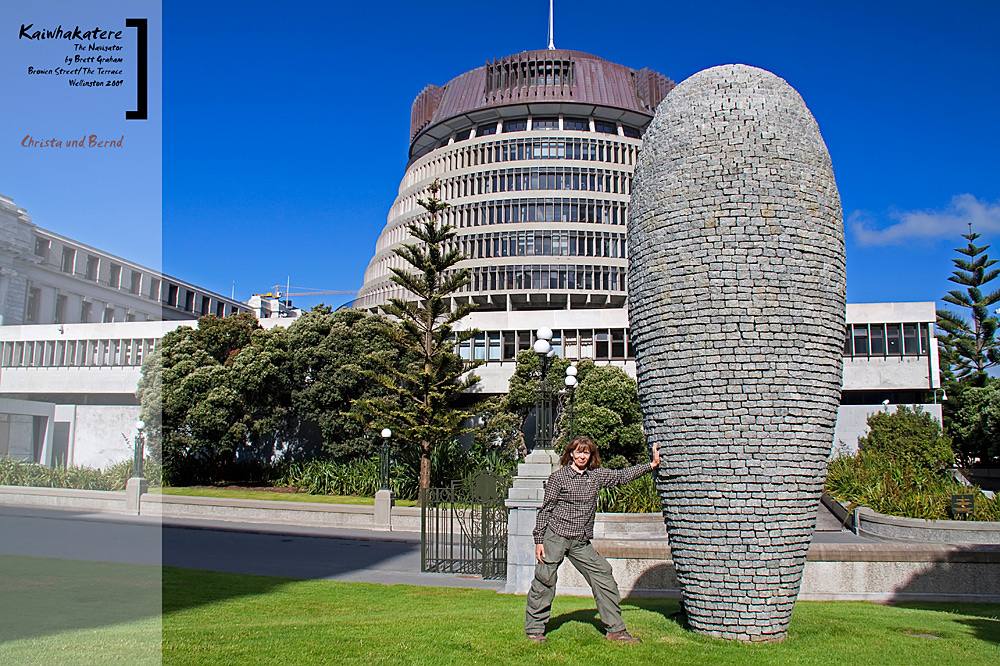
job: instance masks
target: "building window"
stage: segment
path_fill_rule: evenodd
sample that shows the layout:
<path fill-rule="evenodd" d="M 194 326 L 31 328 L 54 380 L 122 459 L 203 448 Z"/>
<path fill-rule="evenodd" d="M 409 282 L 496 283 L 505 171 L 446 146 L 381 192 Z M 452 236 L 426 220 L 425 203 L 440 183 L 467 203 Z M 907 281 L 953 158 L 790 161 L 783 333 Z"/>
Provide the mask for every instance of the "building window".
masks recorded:
<path fill-rule="evenodd" d="M 99 273 L 99 258 L 89 255 L 88 254 L 86 269 L 86 279 L 97 282 Z"/>
<path fill-rule="evenodd" d="M 594 358 L 604 360 L 608 359 L 610 354 L 609 335 L 607 330 L 599 330 L 594 333 L 595 343 L 595 351 Z"/>
<path fill-rule="evenodd" d="M 81 305 L 81 312 L 80 321 L 83 323 L 89 323 L 91 318 L 93 306 L 91 302 L 87 301 L 83 301 Z"/>
<path fill-rule="evenodd" d="M 603 121 L 595 121 L 595 131 L 599 133 L 612 134 L 617 134 L 617 126 L 615 123 L 611 123 Z"/>
<path fill-rule="evenodd" d="M 455 142 L 465 141 L 465 140 L 469 139 L 471 132 L 470 128 L 456 133 L 454 139 Z"/>
<path fill-rule="evenodd" d="M 890 355 L 901 355 L 901 329 L 900 324 L 896 323 L 892 324 L 887 324 L 886 327 L 887 353 Z"/>
<path fill-rule="evenodd" d="M 209 313 L 210 300 L 208 296 L 202 296 L 201 307 L 200 313 L 202 317 Z"/>
<path fill-rule="evenodd" d="M 854 354 L 858 356 L 865 356 L 869 355 L 868 329 L 867 325 L 854 325 Z"/>
<path fill-rule="evenodd" d="M 225 312 L 225 304 L 219 301 L 216 305 L 216 311 L 215 313 L 217 317 L 222 318 Z"/>
<path fill-rule="evenodd" d="M 36 238 L 34 254 L 40 257 L 47 259 L 49 255 L 50 245 L 50 241 L 46 239 Z"/>
<path fill-rule="evenodd" d="M 131 274 L 130 293 L 135 294 L 139 294 L 141 291 L 141 278 L 142 276 L 140 272 L 133 270 Z"/>
<path fill-rule="evenodd" d="M 559 130 L 559 123 L 558 118 L 532 118 L 532 130 Z"/>
<path fill-rule="evenodd" d="M 476 136 L 478 137 L 492 135 L 496 134 L 497 127 L 496 124 L 487 124 L 478 126 L 476 130 Z"/>
<path fill-rule="evenodd" d="M 150 299 L 158 301 L 160 298 L 160 289 L 161 283 L 160 279 L 156 278 L 151 278 L 150 282 L 149 297 Z"/>
<path fill-rule="evenodd" d="M 189 312 L 194 312 L 194 307 L 195 293 L 189 290 L 186 293 L 184 309 Z"/>
<path fill-rule="evenodd" d="M 564 118 L 563 125 L 564 130 L 579 131 L 589 131 L 589 123 L 587 119 L 583 118 Z"/>
<path fill-rule="evenodd" d="M 167 305 L 174 307 L 178 306 L 179 289 L 177 285 L 169 284 L 167 294 Z"/>
<path fill-rule="evenodd" d="M 64 248 L 62 254 L 61 271 L 67 273 L 72 274 L 74 271 L 74 267 L 76 255 L 76 251 L 70 248 Z"/>
<path fill-rule="evenodd" d="M 122 266 L 112 263 L 110 267 L 110 285 L 112 288 L 119 289 L 121 285 L 121 280 Z"/>
<path fill-rule="evenodd" d="M 625 341 L 625 331 L 622 329 L 611 329 L 611 357 L 615 359 L 621 359 L 626 358 Z"/>
<path fill-rule="evenodd" d="M 870 327 L 870 341 L 871 355 L 876 356 L 884 356 L 886 352 L 885 339 L 885 327 L 881 324 L 872 324 Z"/>
<path fill-rule="evenodd" d="M 28 296 L 25 315 L 25 319 L 26 323 L 39 323 L 39 311 L 41 296 L 41 292 L 40 288 L 31 287 L 28 291 Z"/>
<path fill-rule="evenodd" d="M 64 295 L 57 295 L 56 299 L 54 323 L 60 324 L 65 323 L 65 314 L 68 298 Z"/>
<path fill-rule="evenodd" d="M 636 128 L 624 125 L 623 124 L 622 128 L 624 136 L 632 138 L 640 138 L 641 134 L 639 130 Z"/>
<path fill-rule="evenodd" d="M 104 311 L 103 319 L 103 323 L 114 323 L 114 316 L 115 312 L 113 307 L 106 307 Z"/>
<path fill-rule="evenodd" d="M 918 329 L 918 324 L 914 323 L 903 323 L 903 350 L 905 355 L 920 355 L 920 343 Z"/>
<path fill-rule="evenodd" d="M 503 133 L 527 131 L 527 122 L 524 118 L 520 120 L 512 120 L 504 121 L 503 126 Z"/>

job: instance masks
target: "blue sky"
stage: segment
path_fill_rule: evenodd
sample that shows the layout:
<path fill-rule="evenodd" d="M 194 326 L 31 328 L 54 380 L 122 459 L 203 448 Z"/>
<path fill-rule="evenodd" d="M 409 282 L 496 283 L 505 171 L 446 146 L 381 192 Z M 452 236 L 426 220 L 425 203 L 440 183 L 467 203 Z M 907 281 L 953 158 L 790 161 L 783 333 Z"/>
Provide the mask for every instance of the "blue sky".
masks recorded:
<path fill-rule="evenodd" d="M 243 299 L 290 279 L 293 289 L 354 290 L 358 288 L 406 164 L 410 104 L 424 84 L 441 84 L 487 60 L 546 45 L 547 3 L 542 0 L 502 3 L 354 3 L 167 0 L 163 9 L 163 66 L 162 247 L 164 271 L 207 287 Z M 1000 240 L 1000 134 L 996 127 L 1000 74 L 1000 2 L 758 2 L 672 3 L 639 1 L 624 3 L 556 0 L 556 46 L 593 53 L 633 68 L 651 67 L 679 82 L 703 68 L 738 61 L 771 70 L 796 87 L 816 117 L 832 157 L 844 209 L 848 259 L 848 297 L 851 302 L 936 300 L 950 288 L 951 260 L 970 219 L 986 243 Z M 154 180 L 156 165 L 117 164 L 119 191 L 88 211 L 67 179 L 98 178 L 97 168 L 60 173 L 62 164 L 35 166 L 21 174 L 20 130 L 8 131 L 5 109 L 0 112 L 4 156 L 0 192 L 14 198 L 42 226 L 151 265 L 148 249 L 158 247 L 157 203 L 127 205 L 133 179 Z M 75 129 L 82 121 L 60 109 L 35 117 L 35 126 Z M 36 87 L 26 92 L 28 109 L 49 105 L 50 99 Z M 9 24 L 22 18 L 5 17 L 0 49 L 10 48 Z M 305 306 L 321 299 L 339 305 L 349 297 L 297 298 Z"/>

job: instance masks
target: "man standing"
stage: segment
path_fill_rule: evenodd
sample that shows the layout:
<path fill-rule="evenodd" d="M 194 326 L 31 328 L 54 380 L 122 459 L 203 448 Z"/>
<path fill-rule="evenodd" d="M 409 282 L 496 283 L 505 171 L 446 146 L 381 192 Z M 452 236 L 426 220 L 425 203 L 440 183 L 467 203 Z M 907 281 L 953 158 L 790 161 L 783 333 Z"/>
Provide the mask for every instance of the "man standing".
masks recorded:
<path fill-rule="evenodd" d="M 637 643 L 642 641 L 628 634 L 620 609 L 620 594 L 609 563 L 591 546 L 598 494 L 602 488 L 621 485 L 634 480 L 659 466 L 659 451 L 654 448 L 652 463 L 646 463 L 620 470 L 603 469 L 596 445 L 589 437 L 581 436 L 572 441 L 561 457 L 561 468 L 549 476 L 533 533 L 536 546 L 536 563 L 535 576 L 528 594 L 525 629 L 528 639 L 537 642 L 547 642 L 543 631 L 549 618 L 560 564 L 567 557 L 592 588 L 599 614 L 607 629 L 606 639 L 620 642 Z"/>

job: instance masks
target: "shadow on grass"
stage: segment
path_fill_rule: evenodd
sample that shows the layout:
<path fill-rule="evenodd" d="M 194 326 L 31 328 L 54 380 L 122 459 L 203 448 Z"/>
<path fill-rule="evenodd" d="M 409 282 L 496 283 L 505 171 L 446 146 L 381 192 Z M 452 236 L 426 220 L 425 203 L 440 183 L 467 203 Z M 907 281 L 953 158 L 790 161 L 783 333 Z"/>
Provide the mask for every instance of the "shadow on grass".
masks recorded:
<path fill-rule="evenodd" d="M 265 593 L 286 584 L 289 579 L 317 579 L 347 577 L 354 571 L 373 569 L 394 573 L 420 570 L 419 540 L 410 535 L 340 537 L 266 531 L 237 525 L 207 528 L 174 527 L 145 521 L 62 510 L 10 507 L 0 507 L 0 641 L 40 636 L 68 630 L 108 626 L 161 615 L 169 598 L 169 612 L 249 595 Z M 211 577 L 164 576 L 161 583 L 161 566 L 263 576 L 214 584 Z"/>
<path fill-rule="evenodd" d="M 965 616 L 952 620 L 955 622 L 969 627 L 974 631 L 976 639 L 1000 645 L 1000 607 L 996 604 L 979 604 L 961 603 L 960 607 L 946 602 L 929 602 L 908 601 L 891 603 L 895 607 Z"/>
<path fill-rule="evenodd" d="M 27 557 L 14 555 L 0 555 L 0 597 L 3 601 L 0 613 L 0 643 L 82 629 L 93 629 L 159 616 L 161 608 L 161 570 L 159 566 Z"/>
<path fill-rule="evenodd" d="M 896 590 L 892 605 L 901 607 L 977 616 L 978 619 L 961 619 L 957 621 L 972 628 L 978 639 L 1000 645 L 1000 622 L 997 604 L 979 604 L 962 601 L 960 610 L 956 610 L 956 602 L 930 602 L 911 600 L 914 595 L 929 597 L 951 595 L 966 595 L 970 598 L 989 596 L 1000 597 L 1000 545 L 970 544 L 951 548 L 948 552 L 937 554 L 934 561 L 920 572 L 914 575 Z"/>

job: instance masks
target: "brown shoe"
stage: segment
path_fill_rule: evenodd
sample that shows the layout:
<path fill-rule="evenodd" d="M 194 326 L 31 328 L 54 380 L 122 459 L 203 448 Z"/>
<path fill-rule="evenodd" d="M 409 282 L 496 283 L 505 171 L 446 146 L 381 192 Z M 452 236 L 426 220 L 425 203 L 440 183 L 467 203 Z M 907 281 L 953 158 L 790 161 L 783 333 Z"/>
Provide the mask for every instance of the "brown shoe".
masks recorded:
<path fill-rule="evenodd" d="M 607 640 L 612 641 L 626 643 L 642 643 L 641 639 L 632 636 L 625 630 L 615 632 L 608 632 L 606 636 Z"/>
<path fill-rule="evenodd" d="M 539 643 L 546 643 L 547 639 L 544 635 L 539 633 L 528 633 L 526 635 L 528 639 L 534 642 Z"/>

